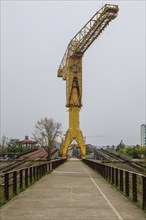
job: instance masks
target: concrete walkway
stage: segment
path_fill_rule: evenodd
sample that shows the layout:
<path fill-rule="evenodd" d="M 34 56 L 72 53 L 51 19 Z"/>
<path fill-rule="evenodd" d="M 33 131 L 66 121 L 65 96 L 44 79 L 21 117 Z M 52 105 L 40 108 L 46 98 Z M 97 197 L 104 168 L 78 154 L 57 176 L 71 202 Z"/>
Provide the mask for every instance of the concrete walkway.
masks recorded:
<path fill-rule="evenodd" d="M 0 212 L 1 220 L 146 220 L 146 216 L 143 211 L 139 209 L 133 204 L 125 197 L 104 180 L 101 176 L 96 173 L 81 161 L 77 160 L 71 160 L 62 165 L 55 170 L 50 174 L 41 179 L 41 180 L 27 190 L 20 194 L 8 203 L 2 207 Z"/>

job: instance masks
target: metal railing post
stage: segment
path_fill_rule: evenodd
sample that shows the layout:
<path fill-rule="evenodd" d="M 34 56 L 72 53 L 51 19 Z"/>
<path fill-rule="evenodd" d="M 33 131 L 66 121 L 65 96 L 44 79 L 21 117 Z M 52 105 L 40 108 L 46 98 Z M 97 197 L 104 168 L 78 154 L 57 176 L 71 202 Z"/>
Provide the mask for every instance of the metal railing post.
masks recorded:
<path fill-rule="evenodd" d="M 107 181 L 108 173 L 108 169 L 107 165 L 104 165 L 105 173 L 105 178 Z"/>
<path fill-rule="evenodd" d="M 35 167 L 37 168 L 37 181 L 39 178 L 39 166 Z"/>
<path fill-rule="evenodd" d="M 47 164 L 44 164 L 44 176 L 46 174 L 47 170 Z"/>
<path fill-rule="evenodd" d="M 124 192 L 123 191 L 123 170 L 120 170 L 120 191 Z"/>
<path fill-rule="evenodd" d="M 134 173 L 132 173 L 132 198 L 133 202 L 137 202 L 137 175 Z"/>
<path fill-rule="evenodd" d="M 33 179 L 35 182 L 36 176 L 36 167 L 34 165 L 33 170 Z"/>
<path fill-rule="evenodd" d="M 25 187 L 28 187 L 28 168 L 26 168 L 25 171 Z"/>
<path fill-rule="evenodd" d="M 17 171 L 14 171 L 13 174 L 13 192 L 16 196 L 17 192 Z"/>
<path fill-rule="evenodd" d="M 115 174 L 113 166 L 112 168 L 112 183 L 114 186 L 115 178 Z"/>
<path fill-rule="evenodd" d="M 118 186 L 118 181 L 119 183 L 118 178 L 118 169 L 116 167 L 115 172 L 115 184 L 117 188 Z"/>
<path fill-rule="evenodd" d="M 22 190 L 23 186 L 23 170 L 20 170 L 20 190 Z"/>
<path fill-rule="evenodd" d="M 29 170 L 29 176 L 30 184 L 32 184 L 32 167 L 30 167 Z"/>
<path fill-rule="evenodd" d="M 146 208 L 146 176 L 142 176 L 142 209 L 145 210 Z"/>
<path fill-rule="evenodd" d="M 129 196 L 129 172 L 127 171 L 125 171 L 125 190 L 126 196 Z"/>
<path fill-rule="evenodd" d="M 111 182 L 111 167 L 110 166 L 108 167 L 109 171 L 108 174 L 109 172 L 109 182 Z"/>
<path fill-rule="evenodd" d="M 9 200 L 9 173 L 6 173 L 4 176 L 4 198 L 7 200 Z"/>

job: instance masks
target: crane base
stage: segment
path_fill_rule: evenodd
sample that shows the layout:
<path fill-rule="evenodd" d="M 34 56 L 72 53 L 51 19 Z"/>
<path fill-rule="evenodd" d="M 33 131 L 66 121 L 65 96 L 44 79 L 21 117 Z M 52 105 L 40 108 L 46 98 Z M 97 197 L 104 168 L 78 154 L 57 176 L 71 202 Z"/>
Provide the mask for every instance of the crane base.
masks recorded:
<path fill-rule="evenodd" d="M 86 155 L 86 151 L 83 135 L 81 130 L 79 129 L 81 128 L 69 128 L 66 133 L 65 138 L 65 140 L 62 140 L 61 151 L 62 158 L 66 158 L 68 149 L 71 144 L 73 140 L 75 140 L 79 146 L 81 151 L 81 158 L 84 159 L 85 159 Z"/>

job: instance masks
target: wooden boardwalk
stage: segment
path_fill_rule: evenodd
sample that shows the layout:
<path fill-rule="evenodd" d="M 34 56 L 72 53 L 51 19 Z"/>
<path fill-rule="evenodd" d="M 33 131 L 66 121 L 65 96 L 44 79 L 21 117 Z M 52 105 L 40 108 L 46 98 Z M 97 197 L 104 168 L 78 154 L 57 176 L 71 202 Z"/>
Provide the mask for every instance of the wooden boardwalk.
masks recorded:
<path fill-rule="evenodd" d="M 71 160 L 63 164 L 56 169 L 50 174 L 44 177 L 38 182 L 28 189 L 20 194 L 2 207 L 0 213 L 1 220 L 145 220 L 146 216 L 144 212 L 136 207 L 136 206 L 104 180 L 100 175 L 96 173 L 90 168 L 81 161 L 79 160 Z"/>

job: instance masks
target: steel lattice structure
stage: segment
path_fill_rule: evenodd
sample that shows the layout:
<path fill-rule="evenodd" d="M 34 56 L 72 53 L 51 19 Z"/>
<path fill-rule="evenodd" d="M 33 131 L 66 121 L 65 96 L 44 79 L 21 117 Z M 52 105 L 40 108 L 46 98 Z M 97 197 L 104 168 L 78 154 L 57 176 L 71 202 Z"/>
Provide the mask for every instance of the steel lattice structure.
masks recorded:
<path fill-rule="evenodd" d="M 98 11 L 96 13 L 72 39 L 69 44 L 64 55 L 58 70 L 58 77 L 62 77 L 63 80 L 66 80 L 66 105 L 69 109 L 69 128 L 66 133 L 65 137 L 62 141 L 61 151 L 62 157 L 66 157 L 67 150 L 73 140 L 76 140 L 81 150 L 81 155 L 84 159 L 86 155 L 85 143 L 83 135 L 81 130 L 79 126 L 79 112 L 82 105 L 82 58 L 84 54 L 89 47 L 107 26 L 111 21 L 117 17 L 119 9 L 117 5 L 106 4 Z"/>

